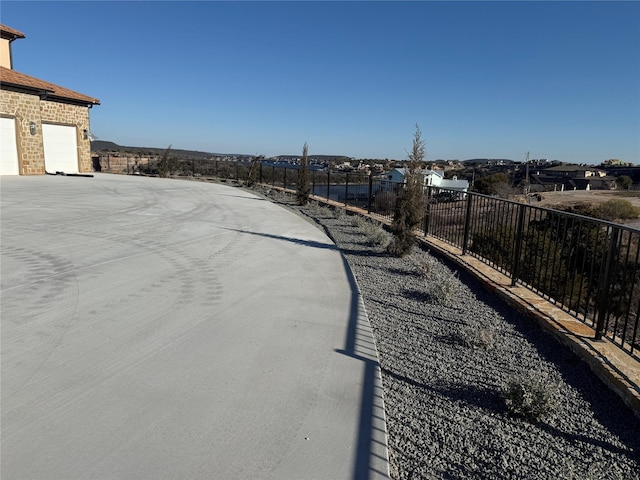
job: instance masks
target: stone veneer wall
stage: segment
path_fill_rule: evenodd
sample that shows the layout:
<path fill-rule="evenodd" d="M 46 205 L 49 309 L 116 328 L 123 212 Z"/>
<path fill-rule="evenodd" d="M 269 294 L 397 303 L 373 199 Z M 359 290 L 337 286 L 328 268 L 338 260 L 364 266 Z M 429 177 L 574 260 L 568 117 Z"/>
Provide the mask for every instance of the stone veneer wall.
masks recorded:
<path fill-rule="evenodd" d="M 84 138 L 84 129 L 89 130 L 89 109 L 84 106 L 79 106 L 44 100 L 40 100 L 39 96 L 4 90 L 0 90 L 0 115 L 16 119 L 17 144 L 19 167 L 19 174 L 45 174 L 44 149 L 42 135 L 42 122 L 63 125 L 76 126 L 76 132 L 78 155 L 78 172 L 92 172 L 90 141 Z M 36 135 L 30 135 L 30 122 L 35 122 L 37 130 Z"/>
<path fill-rule="evenodd" d="M 113 154 L 100 152 L 98 153 L 94 152 L 92 155 L 93 159 L 92 161 L 94 168 L 97 162 L 100 166 L 101 171 L 112 173 L 134 173 L 142 171 L 151 167 L 157 168 L 160 161 L 160 156 L 144 156 L 120 154 Z"/>

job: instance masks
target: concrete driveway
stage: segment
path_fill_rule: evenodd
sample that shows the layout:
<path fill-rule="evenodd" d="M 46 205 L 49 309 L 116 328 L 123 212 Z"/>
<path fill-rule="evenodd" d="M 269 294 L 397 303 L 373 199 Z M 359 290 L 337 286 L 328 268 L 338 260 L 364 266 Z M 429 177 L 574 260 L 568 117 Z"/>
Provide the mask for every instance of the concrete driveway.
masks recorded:
<path fill-rule="evenodd" d="M 388 470 L 384 415 L 378 364 L 369 324 L 354 281 L 339 251 L 319 229 L 292 213 L 238 188 L 198 182 L 96 174 L 95 178 L 49 176 L 0 178 L 1 346 L 2 479 L 251 479 L 337 479 L 386 477 Z"/>

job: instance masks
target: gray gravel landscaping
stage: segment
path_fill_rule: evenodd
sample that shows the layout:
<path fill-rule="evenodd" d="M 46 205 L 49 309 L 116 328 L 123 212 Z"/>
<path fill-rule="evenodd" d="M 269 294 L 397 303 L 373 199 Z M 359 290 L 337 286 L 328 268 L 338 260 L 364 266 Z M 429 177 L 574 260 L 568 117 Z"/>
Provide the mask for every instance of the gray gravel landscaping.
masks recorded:
<path fill-rule="evenodd" d="M 390 257 L 384 250 L 384 233 L 355 220 L 349 215 L 312 203 L 303 209 L 279 197 L 280 202 L 308 216 L 324 228 L 344 254 L 358 282 L 375 336 L 381 365 L 387 421 L 391 476 L 396 479 L 640 479 L 640 421 L 576 356 L 537 326 L 487 291 L 465 272 L 456 272 L 443 261 L 420 248 L 404 258 Z M 518 388 L 530 381 L 541 387 L 545 409 L 527 416 L 526 408 L 518 415 L 509 411 L 506 393 L 511 382 Z M 524 401 L 533 399 L 525 388 Z"/>

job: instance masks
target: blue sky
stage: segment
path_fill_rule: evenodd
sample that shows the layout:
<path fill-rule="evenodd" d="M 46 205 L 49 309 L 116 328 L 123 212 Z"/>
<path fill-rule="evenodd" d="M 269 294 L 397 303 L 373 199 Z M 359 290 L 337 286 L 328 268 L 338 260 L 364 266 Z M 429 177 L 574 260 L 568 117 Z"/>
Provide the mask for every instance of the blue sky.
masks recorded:
<path fill-rule="evenodd" d="M 167 147 L 229 153 L 277 155 L 301 153 L 304 142 L 308 142 L 310 154 L 346 155 L 358 158 L 406 158 L 417 122 L 426 141 L 427 159 L 507 158 L 520 161 L 528 150 L 532 158 L 549 158 L 568 162 L 594 164 L 613 157 L 640 165 L 640 2 L 169 2 L 81 2 L 1 2 L 0 21 L 27 34 L 13 44 L 14 69 L 100 99 L 102 103 L 91 110 L 91 129 L 99 138 L 130 146 Z"/>

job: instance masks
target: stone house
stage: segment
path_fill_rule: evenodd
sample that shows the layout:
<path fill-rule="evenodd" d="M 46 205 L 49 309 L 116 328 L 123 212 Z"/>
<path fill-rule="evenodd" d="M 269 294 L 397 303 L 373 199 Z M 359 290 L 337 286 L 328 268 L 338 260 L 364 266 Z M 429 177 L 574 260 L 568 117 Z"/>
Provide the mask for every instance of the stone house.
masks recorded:
<path fill-rule="evenodd" d="M 101 104 L 97 99 L 13 70 L 11 44 L 14 40 L 25 38 L 23 33 L 4 25 L 0 25 L 0 175 L 21 175 L 63 172 L 68 173 L 92 172 L 92 165 L 90 147 L 90 134 L 89 111 L 92 106 Z"/>

